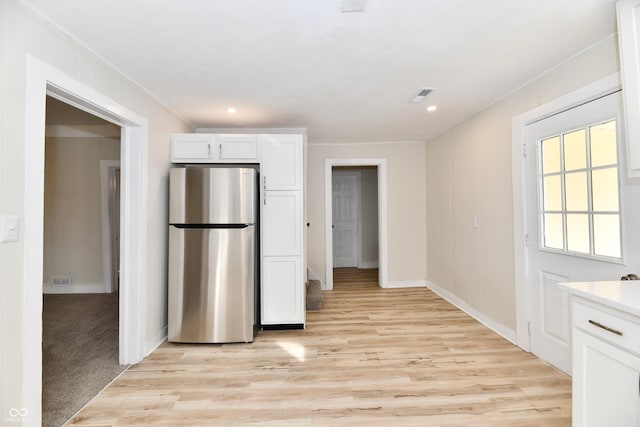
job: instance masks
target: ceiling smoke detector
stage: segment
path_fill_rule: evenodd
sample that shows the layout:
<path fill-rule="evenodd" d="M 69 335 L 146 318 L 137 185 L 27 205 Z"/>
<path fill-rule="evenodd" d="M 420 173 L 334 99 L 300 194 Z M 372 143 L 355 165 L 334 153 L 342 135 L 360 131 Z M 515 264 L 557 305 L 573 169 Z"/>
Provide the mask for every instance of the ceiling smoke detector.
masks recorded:
<path fill-rule="evenodd" d="M 420 103 L 434 90 L 433 88 L 429 88 L 423 87 L 417 93 L 409 102 L 412 103 Z"/>

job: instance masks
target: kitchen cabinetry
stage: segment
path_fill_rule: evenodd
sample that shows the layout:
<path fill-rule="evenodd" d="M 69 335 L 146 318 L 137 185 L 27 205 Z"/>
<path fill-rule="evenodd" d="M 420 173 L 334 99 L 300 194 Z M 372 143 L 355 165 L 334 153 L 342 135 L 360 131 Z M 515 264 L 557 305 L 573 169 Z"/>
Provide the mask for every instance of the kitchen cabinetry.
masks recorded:
<path fill-rule="evenodd" d="M 640 295 L 638 283 L 629 285 L 623 282 L 586 282 L 562 285 L 571 293 L 572 325 L 573 379 L 573 426 L 640 426 L 640 305 L 635 305 Z"/>
<path fill-rule="evenodd" d="M 640 0 L 618 0 L 617 5 L 617 15 L 622 79 L 626 132 L 626 141 L 628 160 L 628 176 L 640 176 L 640 36 Z"/>
<path fill-rule="evenodd" d="M 262 228 L 263 232 L 262 249 L 262 325 L 290 324 L 304 324 L 304 278 L 302 265 L 303 253 L 303 207 L 302 174 L 303 164 L 302 135 L 259 135 L 258 140 L 261 153 L 261 170 L 263 181 Z"/>
<path fill-rule="evenodd" d="M 259 137 L 261 150 L 262 166 L 261 172 L 263 177 L 266 190 L 301 190 L 302 184 L 302 135 L 260 135 Z"/>
<path fill-rule="evenodd" d="M 301 196 L 300 191 L 266 191 L 263 195 L 262 219 L 263 231 L 263 256 L 297 256 L 301 254 L 302 216 L 301 207 L 302 209 Z"/>
<path fill-rule="evenodd" d="M 297 256 L 278 257 L 264 256 L 262 266 L 262 294 L 261 299 L 262 325 L 284 325 L 289 324 L 302 325 L 304 320 L 304 286 L 298 286 L 302 272 L 302 266 L 301 257 Z"/>
<path fill-rule="evenodd" d="M 216 135 L 212 134 L 173 134 L 171 137 L 171 161 L 175 163 L 239 163 L 254 162 L 258 160 L 257 149 L 257 135 L 227 134 Z"/>
<path fill-rule="evenodd" d="M 260 231 L 261 253 L 261 323 L 266 326 L 298 327 L 305 324 L 305 301 L 303 209 L 304 204 L 303 181 L 303 148 L 304 138 L 302 134 L 173 134 L 171 140 L 171 161 L 177 163 L 259 163 L 261 182 L 260 207 L 261 223 Z"/>
<path fill-rule="evenodd" d="M 174 163 L 197 162 L 210 162 L 214 160 L 212 149 L 215 143 L 213 135 L 201 134 L 173 134 L 171 137 L 171 159 Z"/>

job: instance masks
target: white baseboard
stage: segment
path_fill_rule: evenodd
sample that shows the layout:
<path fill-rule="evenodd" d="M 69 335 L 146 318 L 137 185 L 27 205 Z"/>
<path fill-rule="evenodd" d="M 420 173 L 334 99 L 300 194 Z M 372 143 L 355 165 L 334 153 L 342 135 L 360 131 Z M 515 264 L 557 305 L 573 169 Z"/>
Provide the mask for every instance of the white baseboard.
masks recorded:
<path fill-rule="evenodd" d="M 146 341 L 146 346 L 145 357 L 152 353 L 154 351 L 162 344 L 165 342 L 168 336 L 168 329 L 166 326 L 161 330 L 150 340 Z"/>
<path fill-rule="evenodd" d="M 361 261 L 360 266 L 359 264 L 358 268 L 365 269 L 377 268 L 380 266 L 379 265 L 378 261 Z"/>
<path fill-rule="evenodd" d="M 380 287 L 385 288 L 405 288 L 426 287 L 426 280 L 416 280 L 414 281 L 387 281 L 381 284 Z"/>
<path fill-rule="evenodd" d="M 444 289 L 429 281 L 427 281 L 426 287 L 447 301 L 472 317 L 496 333 L 516 345 L 516 332 L 496 322 L 492 319 L 484 315 L 471 307 L 459 298 Z"/>
<path fill-rule="evenodd" d="M 99 283 L 100 284 L 74 284 L 67 286 L 55 286 L 51 284 L 43 284 L 43 294 L 78 294 L 101 293 L 107 293 L 103 284 Z"/>

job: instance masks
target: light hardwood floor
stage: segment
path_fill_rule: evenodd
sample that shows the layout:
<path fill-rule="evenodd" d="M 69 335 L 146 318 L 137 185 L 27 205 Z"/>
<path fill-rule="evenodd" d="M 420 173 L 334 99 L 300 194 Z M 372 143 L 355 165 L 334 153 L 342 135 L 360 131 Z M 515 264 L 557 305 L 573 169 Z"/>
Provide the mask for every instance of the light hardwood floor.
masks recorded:
<path fill-rule="evenodd" d="M 334 290 L 326 293 L 322 311 L 307 313 L 307 330 L 261 332 L 253 344 L 205 345 L 180 345 L 165 343 L 141 363 L 132 367 L 105 390 L 71 421 L 69 425 L 86 426 L 145 425 L 241 425 L 264 426 L 458 426 L 478 425 L 499 426 L 559 426 L 571 424 L 571 379 L 532 355 L 522 351 L 425 288 L 381 289 L 376 284 L 376 270 L 338 269 L 335 274 Z"/>

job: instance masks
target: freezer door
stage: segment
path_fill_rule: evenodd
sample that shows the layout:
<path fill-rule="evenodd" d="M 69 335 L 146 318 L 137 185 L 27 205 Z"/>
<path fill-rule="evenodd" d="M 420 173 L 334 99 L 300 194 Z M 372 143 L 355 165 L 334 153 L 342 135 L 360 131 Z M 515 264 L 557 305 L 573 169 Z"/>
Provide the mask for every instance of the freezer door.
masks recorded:
<path fill-rule="evenodd" d="M 170 168 L 170 201 L 169 224 L 254 224 L 256 215 L 256 170 L 251 168 L 184 167 L 186 168 Z"/>
<path fill-rule="evenodd" d="M 250 342 L 253 338 L 255 280 L 255 239 L 254 226 L 232 229 L 208 228 L 181 228 L 169 226 L 169 284 L 168 307 L 168 339 L 173 342 L 200 343 Z"/>

